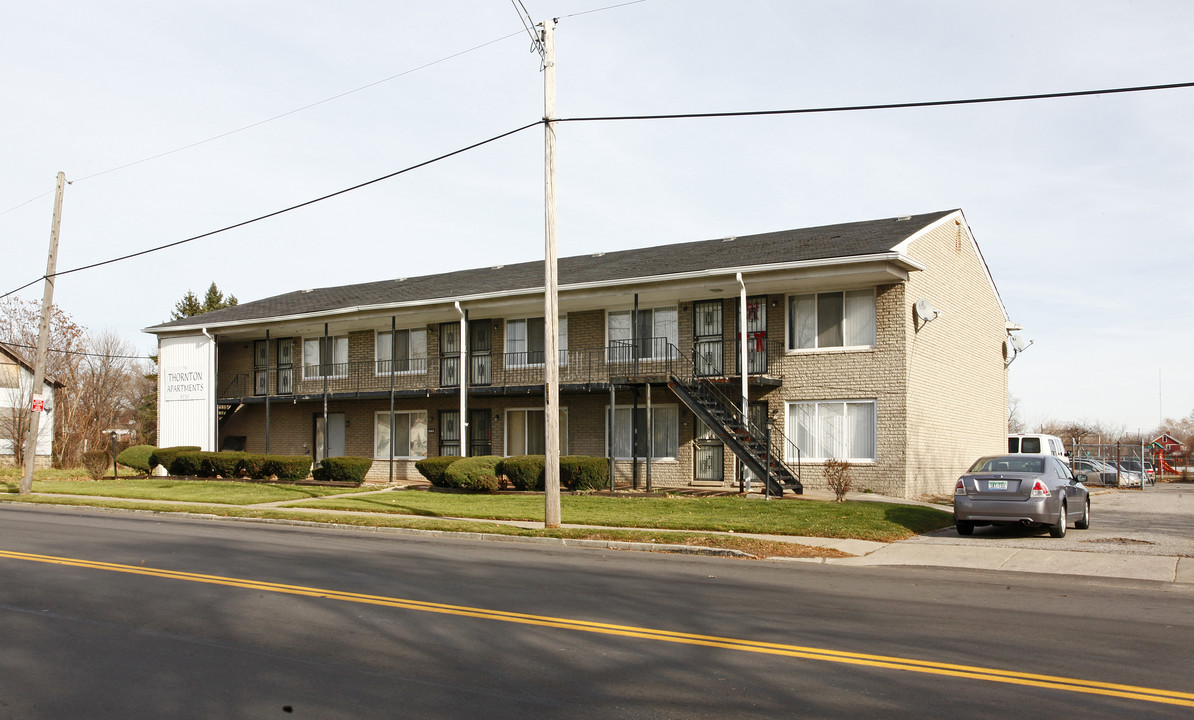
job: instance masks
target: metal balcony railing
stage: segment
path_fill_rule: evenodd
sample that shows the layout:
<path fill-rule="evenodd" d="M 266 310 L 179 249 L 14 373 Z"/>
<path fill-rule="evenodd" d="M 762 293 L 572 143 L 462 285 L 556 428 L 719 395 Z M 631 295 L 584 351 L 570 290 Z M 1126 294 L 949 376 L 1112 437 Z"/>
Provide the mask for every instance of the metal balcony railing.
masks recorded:
<path fill-rule="evenodd" d="M 240 372 L 220 372 L 218 376 L 218 397 L 227 399 L 257 396 L 306 396 L 327 393 L 336 394 L 424 391 L 460 386 L 460 356 L 449 356 L 272 367 Z M 737 356 L 733 342 L 694 342 L 692 358 L 686 357 L 668 338 L 654 337 L 635 340 L 615 340 L 605 347 L 560 350 L 559 355 L 559 382 L 563 385 L 586 385 L 610 382 L 612 378 L 666 377 L 673 374 L 696 378 L 737 376 Z M 469 387 L 515 388 L 543 385 L 545 353 L 537 351 L 515 353 L 480 353 L 468 356 Z M 783 355 L 783 343 L 752 339 L 748 361 L 751 375 L 765 374 Z"/>

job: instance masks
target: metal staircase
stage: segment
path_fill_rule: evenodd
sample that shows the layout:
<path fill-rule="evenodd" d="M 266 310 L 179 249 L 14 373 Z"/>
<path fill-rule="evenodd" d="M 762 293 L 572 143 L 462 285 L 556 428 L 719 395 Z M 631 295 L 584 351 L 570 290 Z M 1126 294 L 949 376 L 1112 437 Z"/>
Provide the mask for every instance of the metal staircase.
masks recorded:
<path fill-rule="evenodd" d="M 718 438 L 756 477 L 764 478 L 771 494 L 781 497 L 785 489 L 799 495 L 804 493 L 798 470 L 795 474 L 781 459 L 786 439 L 780 434 L 778 443 L 768 448 L 767 431 L 752 424 L 712 381 L 696 376 L 684 378 L 670 371 L 668 386 L 685 405 L 710 428 Z"/>

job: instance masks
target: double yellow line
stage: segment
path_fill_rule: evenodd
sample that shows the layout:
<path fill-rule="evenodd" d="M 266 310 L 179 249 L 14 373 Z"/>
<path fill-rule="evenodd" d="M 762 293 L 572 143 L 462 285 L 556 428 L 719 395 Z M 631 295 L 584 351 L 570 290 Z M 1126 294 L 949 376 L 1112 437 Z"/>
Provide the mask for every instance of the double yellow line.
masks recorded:
<path fill-rule="evenodd" d="M 1194 707 L 1194 693 L 1190 693 L 1080 679 L 887 656 L 695 634 L 502 611 L 259 581 L 61 557 L 0 550 L 0 558 L 45 563 L 311 597 L 529 625 L 765 654 L 986 681 L 1176 705 Z"/>

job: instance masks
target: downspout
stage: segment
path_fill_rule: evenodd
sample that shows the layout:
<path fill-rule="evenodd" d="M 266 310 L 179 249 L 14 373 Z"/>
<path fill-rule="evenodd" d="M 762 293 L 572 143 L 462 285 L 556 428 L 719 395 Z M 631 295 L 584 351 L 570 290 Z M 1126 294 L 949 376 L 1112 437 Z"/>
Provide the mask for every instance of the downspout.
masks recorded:
<path fill-rule="evenodd" d="M 212 389 L 213 431 L 211 451 L 215 451 L 218 441 L 219 427 L 219 414 L 217 405 L 218 395 L 218 389 L 216 385 L 215 371 L 218 359 L 217 355 L 218 351 L 218 345 L 214 336 L 208 333 L 206 327 L 202 327 L 200 332 L 212 342 L 212 359 L 208 367 L 209 379 Z"/>
<path fill-rule="evenodd" d="M 265 368 L 266 382 L 265 393 L 265 453 L 270 455 L 270 437 L 271 411 L 269 387 L 270 371 L 270 332 L 267 328 L 265 332 L 266 347 Z"/>
<path fill-rule="evenodd" d="M 739 366 L 741 377 L 741 390 L 742 404 L 741 409 L 743 426 L 748 428 L 749 414 L 748 369 L 747 292 L 742 273 L 738 272 L 735 277 L 740 287 L 739 312 Z M 743 476 L 746 469 L 743 464 Z M 750 490 L 744 486 L 743 490 Z"/>
<path fill-rule="evenodd" d="M 459 301 L 454 301 L 454 307 L 460 317 L 460 381 L 459 386 L 460 390 L 459 407 L 459 453 L 460 457 L 468 457 L 467 443 L 468 435 L 467 410 L 467 390 L 469 374 L 468 355 L 468 328 L 467 313 L 461 307 Z"/>

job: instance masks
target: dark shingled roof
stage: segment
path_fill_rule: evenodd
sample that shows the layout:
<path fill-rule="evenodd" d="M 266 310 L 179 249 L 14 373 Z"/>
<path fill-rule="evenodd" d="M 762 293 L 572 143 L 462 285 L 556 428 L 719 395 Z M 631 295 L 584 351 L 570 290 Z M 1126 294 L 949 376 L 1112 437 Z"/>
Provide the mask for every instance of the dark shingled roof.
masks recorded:
<path fill-rule="evenodd" d="M 949 210 L 912 216 L 903 221 L 892 218 L 790 230 L 738 237 L 732 243 L 717 239 L 562 258 L 558 260 L 558 281 L 561 288 L 574 284 L 647 278 L 722 268 L 864 256 L 887 252 L 928 225 L 955 211 Z M 480 294 L 513 293 L 543 287 L 543 260 L 491 268 L 480 268 L 430 275 L 292 292 L 206 313 L 201 316 L 189 317 L 146 328 L 149 333 L 202 323 L 207 325 L 326 312 L 347 307 L 388 305 Z"/>

